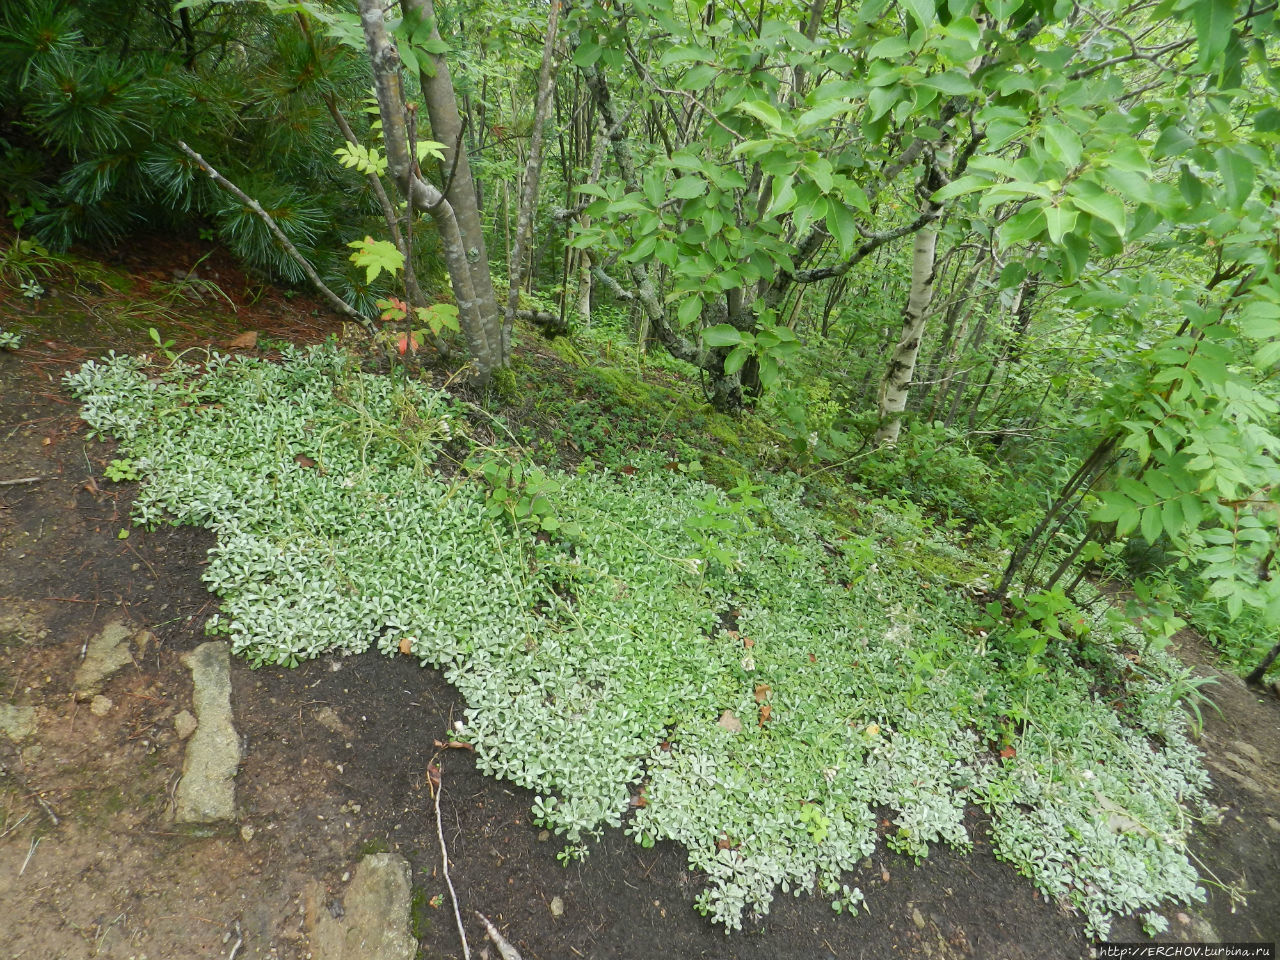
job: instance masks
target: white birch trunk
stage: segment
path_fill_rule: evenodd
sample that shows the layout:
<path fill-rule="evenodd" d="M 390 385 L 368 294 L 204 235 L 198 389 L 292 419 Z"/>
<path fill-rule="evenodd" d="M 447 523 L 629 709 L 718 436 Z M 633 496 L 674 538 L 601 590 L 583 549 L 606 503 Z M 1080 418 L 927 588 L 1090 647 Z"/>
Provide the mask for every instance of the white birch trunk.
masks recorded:
<path fill-rule="evenodd" d="M 892 445 L 897 442 L 901 427 L 901 418 L 904 411 L 924 331 L 926 316 L 932 297 L 935 276 L 937 231 L 930 226 L 919 231 L 915 237 L 909 298 L 903 315 L 902 331 L 880 388 L 879 411 L 880 425 L 874 440 L 876 446 Z"/>

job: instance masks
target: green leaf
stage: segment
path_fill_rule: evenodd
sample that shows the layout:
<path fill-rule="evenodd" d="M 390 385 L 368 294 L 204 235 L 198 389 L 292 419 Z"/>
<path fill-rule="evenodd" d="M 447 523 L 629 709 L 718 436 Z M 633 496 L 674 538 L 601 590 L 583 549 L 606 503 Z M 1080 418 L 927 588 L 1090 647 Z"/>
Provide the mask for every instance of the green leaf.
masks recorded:
<path fill-rule="evenodd" d="M 698 64 L 687 71 L 680 79 L 677 84 L 677 88 L 688 91 L 699 91 L 711 85 L 720 73 L 719 67 L 709 64 Z"/>
<path fill-rule="evenodd" d="M 704 342 L 711 347 L 737 346 L 743 342 L 743 336 L 740 331 L 728 324 L 718 324 L 702 330 L 702 335 Z"/>
<path fill-rule="evenodd" d="M 1280 305 L 1264 300 L 1252 300 L 1242 309 L 1238 323 L 1240 330 L 1245 336 L 1255 340 L 1266 340 L 1280 335 Z"/>
<path fill-rule="evenodd" d="M 933 0 L 902 0 L 902 4 L 907 8 L 920 27 L 926 30 L 933 25 L 936 19 L 936 8 Z"/>
<path fill-rule="evenodd" d="M 975 88 L 971 80 L 965 75 L 957 71 L 949 71 L 932 75 L 919 80 L 918 85 L 936 90 L 948 96 L 959 96 L 973 93 Z"/>
<path fill-rule="evenodd" d="M 1083 146 L 1079 136 L 1067 126 L 1059 122 L 1051 121 L 1044 125 L 1043 132 L 1046 148 L 1051 156 L 1063 163 L 1068 168 L 1074 168 L 1082 158 Z"/>
<path fill-rule="evenodd" d="M 677 311 L 677 315 L 680 323 L 686 326 L 690 326 L 701 314 L 703 306 L 703 302 L 702 298 L 694 296 L 684 300 L 680 305 Z"/>
<path fill-rule="evenodd" d="M 1253 189 L 1255 173 L 1253 164 L 1247 158 L 1237 151 L 1224 147 L 1214 152 L 1223 180 L 1228 207 L 1237 208 L 1245 203 Z"/>
<path fill-rule="evenodd" d="M 849 256 L 852 252 L 857 235 L 855 218 L 844 204 L 837 202 L 830 202 L 825 219 L 828 231 L 836 239 L 841 256 Z"/>
<path fill-rule="evenodd" d="M 352 263 L 366 270 L 366 283 L 373 283 L 384 270 L 393 276 L 404 268 L 404 256 L 392 242 L 384 240 L 375 241 L 368 236 L 364 240 L 349 242 L 347 246 L 356 250 L 349 258 Z"/>
<path fill-rule="evenodd" d="M 1078 212 L 1074 209 L 1067 207 L 1064 202 L 1062 207 L 1052 206 L 1046 207 L 1044 211 L 1048 233 L 1051 241 L 1055 244 L 1060 243 L 1064 235 L 1072 231 L 1076 224 L 1078 217 Z"/>
<path fill-rule="evenodd" d="M 1082 191 L 1072 191 L 1072 200 L 1077 208 L 1112 225 L 1120 236 L 1124 236 L 1126 225 L 1126 216 L 1123 202 L 1115 196 L 1102 192 L 1086 194 Z"/>
<path fill-rule="evenodd" d="M 1235 13 L 1235 5 L 1233 0 L 1196 0 L 1192 5 L 1193 13 L 1193 20 L 1199 48 L 1199 67 L 1204 68 L 1219 56 L 1226 49 L 1230 39 L 1232 23 Z"/>
<path fill-rule="evenodd" d="M 1142 510 L 1140 525 L 1140 531 L 1143 538 L 1148 544 L 1155 544 L 1163 531 L 1163 514 L 1161 506 L 1152 506 Z"/>
<path fill-rule="evenodd" d="M 972 174 L 961 177 L 947 184 L 933 194 L 931 200 L 938 203 L 963 195 L 987 189 L 993 185 L 991 180 Z"/>
<path fill-rule="evenodd" d="M 797 122 L 797 131 L 806 132 L 839 115 L 852 112 L 856 105 L 848 101 L 838 100 L 827 100 L 808 110 L 800 116 Z"/>
<path fill-rule="evenodd" d="M 685 176 L 676 181 L 671 188 L 672 197 L 680 199 L 690 199 L 703 195 L 707 190 L 707 182 L 700 177 L 694 176 Z"/>
<path fill-rule="evenodd" d="M 780 114 L 774 106 L 766 101 L 760 100 L 739 102 L 733 109 L 738 112 L 744 113 L 756 118 L 773 132 L 779 132 L 782 127 L 782 119 Z"/>
<path fill-rule="evenodd" d="M 592 66 L 599 58 L 602 50 L 601 45 L 589 40 L 579 43 L 573 54 L 572 61 L 576 66 L 584 68 Z"/>
<path fill-rule="evenodd" d="M 731 351 L 726 358 L 724 368 L 726 375 L 731 376 L 741 370 L 747 360 L 751 354 L 750 348 L 745 344 L 740 344 Z"/>

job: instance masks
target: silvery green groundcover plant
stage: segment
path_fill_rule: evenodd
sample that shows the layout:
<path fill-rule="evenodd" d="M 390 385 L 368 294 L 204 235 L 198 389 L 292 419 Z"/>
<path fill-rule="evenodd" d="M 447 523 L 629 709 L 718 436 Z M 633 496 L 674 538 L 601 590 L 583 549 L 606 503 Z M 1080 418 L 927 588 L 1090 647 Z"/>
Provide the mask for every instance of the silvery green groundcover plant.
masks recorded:
<path fill-rule="evenodd" d="M 411 380 L 363 373 L 345 353 L 327 346 L 285 350 L 282 363 L 209 355 L 196 363 L 111 355 L 67 377 L 95 434 L 120 440 L 114 475 L 142 478 L 134 520 L 201 525 L 218 536 L 204 577 L 222 605 L 209 627 L 253 665 L 291 665 L 325 654 L 410 651 L 457 686 L 469 705 L 463 730 L 482 770 L 531 789 L 536 819 L 565 837 L 564 857 L 584 854 L 603 828 L 620 826 L 642 844 L 675 839 L 707 882 L 696 906 L 731 931 L 748 911 L 766 912 L 776 892 L 819 892 L 841 911 L 867 907 L 845 874 L 876 847 L 875 807 L 894 810 L 887 845 L 917 858 L 939 843 L 968 848 L 965 809 L 978 804 L 992 814 L 994 850 L 1048 895 L 1073 904 L 1096 934 L 1115 916 L 1202 897 L 1185 845 L 1208 784 L 1171 685 L 1183 668 L 1153 649 L 1142 656 L 1122 713 L 1094 691 L 1092 674 L 1051 645 L 1037 670 L 1020 670 L 973 624 L 973 607 L 894 560 L 904 550 L 957 554 L 957 546 L 885 509 L 869 507 L 854 532 L 812 508 L 795 480 L 759 478 L 728 493 L 642 455 L 625 471 L 594 467 L 572 474 L 538 469 L 512 449 L 480 449 L 471 437 L 468 408 Z M 1114 621 L 1093 629 L 1094 659 L 1132 675 L 1119 650 Z"/>

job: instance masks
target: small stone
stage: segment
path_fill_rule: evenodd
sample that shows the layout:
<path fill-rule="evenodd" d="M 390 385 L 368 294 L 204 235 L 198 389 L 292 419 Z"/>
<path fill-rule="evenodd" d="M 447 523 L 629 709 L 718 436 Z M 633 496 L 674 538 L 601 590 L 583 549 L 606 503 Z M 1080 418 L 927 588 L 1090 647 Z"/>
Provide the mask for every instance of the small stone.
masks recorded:
<path fill-rule="evenodd" d="M 549 830 L 543 829 L 537 834 L 537 842 L 544 843 L 550 840 L 551 834 Z"/>
<path fill-rule="evenodd" d="M 926 925 L 925 919 L 918 907 L 912 907 L 912 920 L 917 928 L 923 930 Z"/>
<path fill-rule="evenodd" d="M 558 896 L 554 896 L 550 902 L 550 912 L 555 917 L 559 917 L 563 915 L 565 910 L 563 899 Z"/>
<path fill-rule="evenodd" d="M 881 878 L 883 883 L 889 883 L 891 878 L 890 873 L 887 868 L 882 867 L 881 872 Z"/>
<path fill-rule="evenodd" d="M 240 835 L 243 841 L 248 842 L 254 838 L 256 831 L 250 824 L 244 824 L 240 830 Z"/>
<path fill-rule="evenodd" d="M 0 733 L 5 735 L 14 742 L 19 742 L 33 735 L 36 729 L 36 707 L 18 706 L 0 703 Z"/>
<path fill-rule="evenodd" d="M 93 696 L 90 706 L 90 712 L 94 715 L 100 717 L 104 717 L 113 709 L 114 703 L 110 698 L 100 695 Z"/>
<path fill-rule="evenodd" d="M 1180 925 L 1191 925 L 1191 918 L 1186 912 L 1178 912 L 1175 916 Z"/>
<path fill-rule="evenodd" d="M 100 690 L 103 683 L 116 672 L 133 661 L 128 642 L 137 632 L 118 620 L 106 625 L 101 632 L 88 641 L 84 660 L 76 672 L 73 683 L 77 699 L 87 700 Z"/>
<path fill-rule="evenodd" d="M 1277 832 L 1280 832 L 1280 820 L 1269 816 L 1267 818 L 1267 822 L 1270 827 Z"/>
<path fill-rule="evenodd" d="M 191 736 L 197 729 L 197 722 L 195 717 L 187 710 L 183 710 L 174 716 L 173 721 L 176 734 L 180 740 L 185 740 Z"/>

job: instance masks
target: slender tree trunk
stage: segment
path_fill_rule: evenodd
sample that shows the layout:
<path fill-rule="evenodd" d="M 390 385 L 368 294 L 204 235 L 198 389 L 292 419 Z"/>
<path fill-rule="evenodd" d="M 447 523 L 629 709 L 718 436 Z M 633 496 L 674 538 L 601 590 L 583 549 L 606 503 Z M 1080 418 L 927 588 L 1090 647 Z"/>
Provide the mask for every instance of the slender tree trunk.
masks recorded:
<path fill-rule="evenodd" d="M 491 343 L 494 366 L 504 365 L 508 359 L 501 343 L 501 322 L 480 215 L 479 192 L 470 167 L 463 135 L 464 131 L 448 64 L 443 55 L 429 54 L 435 74 L 428 76 L 424 69 L 418 73 L 433 138 L 444 145 L 441 167 L 445 176 L 445 197 L 456 221 L 462 242 L 462 254 L 467 266 L 476 303 L 476 312 L 486 329 L 485 340 Z M 440 42 L 432 0 L 403 0 L 404 10 L 430 23 L 429 38 Z M 422 209 L 431 210 L 415 199 L 415 205 Z M 362 12 L 366 4 L 361 0 Z"/>
<path fill-rule="evenodd" d="M 531 223 L 536 205 L 542 165 L 544 130 L 552 98 L 552 92 L 558 67 L 556 51 L 561 0 L 551 0 L 542 56 L 531 134 L 530 148 L 522 184 L 514 238 L 508 268 L 508 286 L 505 320 L 502 330 L 502 352 L 506 356 L 519 302 L 519 294 L 524 255 L 531 239 Z"/>
<path fill-rule="evenodd" d="M 913 249 L 913 263 L 909 296 L 903 315 L 902 331 L 880 388 L 879 413 L 880 425 L 874 437 L 875 446 L 893 446 L 899 438 L 902 418 L 924 331 L 926 316 L 932 295 L 935 276 L 937 229 L 931 224 L 916 233 Z"/>
<path fill-rule="evenodd" d="M 592 262 L 590 252 L 584 249 L 577 251 L 577 280 L 574 313 L 580 326 L 589 326 L 591 322 L 592 272 Z M 599 181 L 608 140 L 603 126 L 597 123 L 596 137 L 592 147 L 591 166 L 587 184 L 593 184 Z M 590 226 L 591 217 L 584 212 L 579 219 L 579 225 L 584 230 Z"/>
<path fill-rule="evenodd" d="M 1006 596 L 1013 580 L 1035 544 L 1083 487 L 1091 485 L 1097 474 L 1106 468 L 1108 459 L 1119 438 L 1113 435 L 1103 439 L 1067 482 L 1043 518 L 1027 536 L 1011 556 L 1001 581 L 995 592 L 996 597 L 1002 599 Z"/>
<path fill-rule="evenodd" d="M 472 257 L 452 206 L 441 192 L 417 173 L 408 139 L 399 55 L 386 30 L 383 8 L 377 0 L 357 0 L 372 66 L 390 173 L 404 195 L 431 216 L 441 236 L 441 247 L 459 311 L 459 321 L 476 365 L 479 382 L 486 385 L 493 371 L 502 364 L 500 349 L 500 318 L 495 305 L 489 310 L 477 294 L 473 282 Z M 456 104 L 450 87 L 447 95 L 456 116 Z M 424 7 L 430 9 L 429 0 L 421 0 Z"/>

